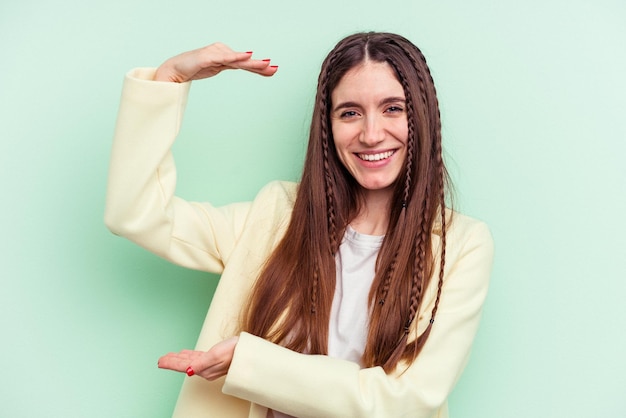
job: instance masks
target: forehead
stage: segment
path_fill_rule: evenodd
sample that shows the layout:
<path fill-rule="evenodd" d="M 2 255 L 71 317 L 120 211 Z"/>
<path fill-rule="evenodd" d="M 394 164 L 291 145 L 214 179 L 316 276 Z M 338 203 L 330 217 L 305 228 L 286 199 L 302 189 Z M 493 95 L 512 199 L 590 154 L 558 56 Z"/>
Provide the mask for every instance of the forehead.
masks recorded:
<path fill-rule="evenodd" d="M 371 97 L 404 97 L 404 91 L 391 65 L 386 62 L 376 62 L 368 60 L 349 70 L 341 79 L 331 94 L 332 101 L 336 103 L 338 100 L 353 99 L 352 96 Z"/>

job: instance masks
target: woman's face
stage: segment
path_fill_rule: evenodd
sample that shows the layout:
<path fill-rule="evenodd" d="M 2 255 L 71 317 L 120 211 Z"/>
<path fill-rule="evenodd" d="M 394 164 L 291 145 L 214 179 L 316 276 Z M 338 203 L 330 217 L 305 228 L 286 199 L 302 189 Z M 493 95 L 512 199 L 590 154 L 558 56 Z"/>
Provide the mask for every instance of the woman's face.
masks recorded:
<path fill-rule="evenodd" d="M 331 94 L 331 123 L 334 142 L 341 162 L 363 188 L 370 191 L 389 190 L 401 172 L 406 158 L 408 130 L 404 91 L 391 66 L 385 62 L 367 62 L 349 70 L 343 77 Z"/>

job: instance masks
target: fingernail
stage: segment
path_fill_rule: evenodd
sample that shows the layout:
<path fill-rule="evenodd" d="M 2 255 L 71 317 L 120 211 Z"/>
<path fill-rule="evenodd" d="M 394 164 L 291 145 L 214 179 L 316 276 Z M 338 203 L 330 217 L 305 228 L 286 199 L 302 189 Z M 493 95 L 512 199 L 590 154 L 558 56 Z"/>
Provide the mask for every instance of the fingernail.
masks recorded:
<path fill-rule="evenodd" d="M 186 374 L 189 376 L 193 376 L 195 373 L 192 367 L 190 365 L 186 370 Z"/>
<path fill-rule="evenodd" d="M 272 60 L 270 59 L 263 59 L 262 61 L 266 62 L 270 62 Z"/>
<path fill-rule="evenodd" d="M 254 52 L 252 51 L 247 51 L 244 53 L 248 54 L 252 54 Z"/>
<path fill-rule="evenodd" d="M 270 68 L 278 69 L 278 65 L 273 65 L 269 67 L 272 67 Z"/>

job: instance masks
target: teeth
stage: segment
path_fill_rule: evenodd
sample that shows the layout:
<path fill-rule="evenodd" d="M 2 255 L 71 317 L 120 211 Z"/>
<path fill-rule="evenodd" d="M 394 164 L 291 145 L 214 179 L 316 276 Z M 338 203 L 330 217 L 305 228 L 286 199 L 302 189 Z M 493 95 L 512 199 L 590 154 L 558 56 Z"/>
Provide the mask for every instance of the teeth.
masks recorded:
<path fill-rule="evenodd" d="M 395 151 L 389 151 L 385 152 L 376 154 L 358 154 L 359 158 L 366 161 L 377 161 L 388 158 L 395 153 L 393 152 Z"/>

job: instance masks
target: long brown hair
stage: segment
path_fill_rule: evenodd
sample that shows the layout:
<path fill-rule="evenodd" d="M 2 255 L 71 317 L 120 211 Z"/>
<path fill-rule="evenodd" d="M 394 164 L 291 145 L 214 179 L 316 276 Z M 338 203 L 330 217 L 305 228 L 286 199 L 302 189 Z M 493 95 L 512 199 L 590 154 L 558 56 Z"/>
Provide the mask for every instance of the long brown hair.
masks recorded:
<path fill-rule="evenodd" d="M 290 223 L 284 236 L 268 260 L 252 291 L 248 305 L 244 308 L 242 329 L 296 351 L 314 354 L 327 354 L 330 313 L 336 282 L 335 257 L 347 225 L 358 214 L 362 200 L 361 189 L 339 160 L 333 141 L 330 123 L 331 94 L 346 72 L 365 61 L 386 62 L 392 67 L 404 90 L 408 125 L 407 158 L 405 168 L 395 183 L 388 227 L 377 260 L 375 277 L 369 293 L 370 314 L 368 336 L 362 361 L 365 366 L 382 366 L 386 372 L 392 371 L 400 360 L 412 361 L 418 355 L 432 328 L 440 298 L 445 260 L 446 224 L 445 198 L 448 176 L 442 160 L 440 115 L 434 84 L 424 57 L 420 50 L 405 38 L 395 34 L 370 32 L 351 35 L 338 43 L 325 59 L 320 72 L 305 164 Z M 436 279 L 438 287 L 429 325 L 421 335 L 409 342 L 410 329 L 417 316 L 428 284 Z M 438 219 L 441 223 L 442 234 L 439 273 L 433 280 L 434 260 L 431 245 L 431 232 Z"/>

